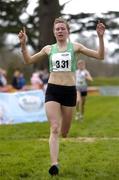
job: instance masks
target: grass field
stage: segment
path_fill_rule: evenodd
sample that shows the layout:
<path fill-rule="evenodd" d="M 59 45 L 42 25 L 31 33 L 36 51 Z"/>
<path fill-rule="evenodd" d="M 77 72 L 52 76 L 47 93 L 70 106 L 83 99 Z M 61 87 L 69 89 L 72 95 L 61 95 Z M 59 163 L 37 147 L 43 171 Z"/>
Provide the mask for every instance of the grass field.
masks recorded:
<path fill-rule="evenodd" d="M 119 77 L 107 77 L 109 78 L 105 77 L 94 77 L 93 80 L 93 82 L 91 82 L 91 85 L 96 86 L 111 86 L 109 85 L 114 86 L 119 86 Z"/>
<path fill-rule="evenodd" d="M 0 180 L 48 180 L 52 179 L 61 180 L 119 180 L 119 107 L 118 109 L 119 101 L 119 97 L 89 96 L 87 99 L 85 117 L 83 122 L 76 121 L 74 116 L 71 129 L 69 133 L 68 138 L 64 139 L 60 138 L 60 145 L 59 164 L 60 172 L 59 176 L 55 177 L 51 177 L 48 173 L 48 169 L 50 165 L 49 150 L 48 142 L 49 132 L 49 126 L 48 122 L 38 123 L 34 123 L 10 125 L 1 125 L 0 128 Z"/>

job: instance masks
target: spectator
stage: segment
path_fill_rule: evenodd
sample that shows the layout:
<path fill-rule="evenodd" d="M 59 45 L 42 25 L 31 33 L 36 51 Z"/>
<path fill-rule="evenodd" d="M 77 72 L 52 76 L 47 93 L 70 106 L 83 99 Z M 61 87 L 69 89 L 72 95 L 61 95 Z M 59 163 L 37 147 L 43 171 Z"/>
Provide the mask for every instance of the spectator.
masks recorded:
<path fill-rule="evenodd" d="M 43 89 L 43 82 L 40 77 L 39 72 L 34 72 L 32 75 L 31 79 L 30 79 L 32 87 L 32 89 Z"/>
<path fill-rule="evenodd" d="M 7 85 L 7 81 L 6 74 L 7 74 L 5 70 L 1 68 L 0 69 L 0 87 L 3 87 Z"/>
<path fill-rule="evenodd" d="M 18 69 L 17 68 L 14 72 L 12 81 L 12 85 L 15 89 L 19 90 L 23 88 L 26 84 L 26 81 L 23 73 Z"/>
<path fill-rule="evenodd" d="M 44 69 L 40 74 L 40 78 L 42 79 L 44 86 L 44 90 L 46 90 L 49 77 L 49 74 L 47 69 Z"/>

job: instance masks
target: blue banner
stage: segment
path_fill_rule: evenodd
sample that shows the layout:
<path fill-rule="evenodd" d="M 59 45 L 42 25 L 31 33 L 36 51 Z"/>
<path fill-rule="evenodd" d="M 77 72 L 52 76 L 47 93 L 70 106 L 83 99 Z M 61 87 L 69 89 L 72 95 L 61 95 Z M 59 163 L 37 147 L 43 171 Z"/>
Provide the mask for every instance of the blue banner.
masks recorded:
<path fill-rule="evenodd" d="M 30 122 L 34 122 L 34 121 L 38 122 L 47 121 L 46 113 L 45 110 L 44 106 L 45 96 L 43 90 L 31 90 L 29 91 L 20 92 L 8 93 L 0 93 L 0 123 L 2 124 L 17 123 Z"/>

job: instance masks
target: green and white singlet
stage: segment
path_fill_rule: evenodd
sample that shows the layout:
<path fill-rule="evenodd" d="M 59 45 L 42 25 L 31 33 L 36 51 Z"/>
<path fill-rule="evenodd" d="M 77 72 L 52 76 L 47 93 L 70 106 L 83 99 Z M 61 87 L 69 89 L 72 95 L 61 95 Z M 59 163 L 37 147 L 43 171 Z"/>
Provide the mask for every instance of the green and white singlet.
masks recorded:
<path fill-rule="evenodd" d="M 53 44 L 51 48 L 51 51 L 49 55 L 49 71 L 52 72 L 75 72 L 76 68 L 76 56 L 74 52 L 73 45 L 71 42 L 68 42 L 67 45 L 67 50 L 62 52 L 59 52 L 58 49 L 57 44 Z"/>

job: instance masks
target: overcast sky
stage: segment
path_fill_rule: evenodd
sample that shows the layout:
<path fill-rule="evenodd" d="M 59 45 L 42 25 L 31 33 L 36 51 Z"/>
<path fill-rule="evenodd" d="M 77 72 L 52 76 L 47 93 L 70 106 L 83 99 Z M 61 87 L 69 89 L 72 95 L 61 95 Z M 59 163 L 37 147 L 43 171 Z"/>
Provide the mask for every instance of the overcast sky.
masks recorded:
<path fill-rule="evenodd" d="M 76 14 L 81 12 L 88 13 L 86 12 L 91 13 L 96 13 L 98 14 L 103 12 L 112 11 L 119 11 L 118 0 L 59 0 L 60 5 L 65 4 L 63 3 L 70 2 L 66 4 L 63 12 L 67 13 Z M 38 0 L 29 0 L 30 2 L 30 4 L 28 10 L 31 15 L 33 11 L 33 8 L 35 5 L 37 1 Z"/>
<path fill-rule="evenodd" d="M 67 3 L 64 9 L 64 12 L 67 13 L 76 14 L 81 12 L 85 12 L 85 13 L 89 12 L 94 13 L 98 13 L 110 11 L 119 11 L 118 2 L 118 0 L 59 0 L 60 4 L 62 4 L 69 1 L 69 3 Z"/>

